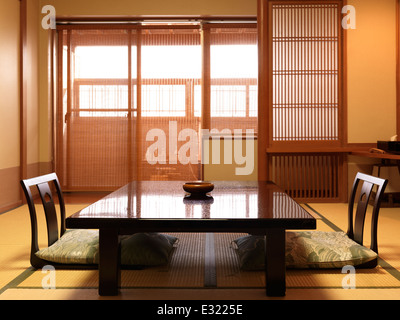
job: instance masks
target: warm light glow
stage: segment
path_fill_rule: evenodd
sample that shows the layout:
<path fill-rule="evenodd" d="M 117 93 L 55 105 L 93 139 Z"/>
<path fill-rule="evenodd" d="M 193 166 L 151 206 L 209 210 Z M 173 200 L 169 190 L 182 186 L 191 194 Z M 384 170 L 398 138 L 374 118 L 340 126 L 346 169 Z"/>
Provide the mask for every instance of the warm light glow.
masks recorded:
<path fill-rule="evenodd" d="M 190 78 L 197 79 L 201 79 L 201 46 L 142 46 L 142 77 L 152 79 L 176 78 L 185 79 Z M 125 46 L 78 46 L 75 50 L 75 78 L 81 78 L 122 79 L 128 77 L 128 48 Z M 215 45 L 211 47 L 211 78 L 257 78 L 258 67 L 257 58 L 257 45 Z M 133 47 L 132 54 L 132 61 L 136 62 L 136 47 Z M 133 74 L 136 75 L 136 64 L 132 62 Z"/>
<path fill-rule="evenodd" d="M 141 71 L 142 79 L 183 79 L 187 80 L 194 79 L 199 82 L 201 78 L 202 59 L 201 45 L 146 45 L 141 47 Z M 74 71 L 75 79 L 128 79 L 128 46 L 79 46 L 75 48 Z M 212 45 L 211 49 L 211 63 L 210 70 L 212 79 L 257 79 L 257 45 Z M 184 117 L 186 113 L 186 89 L 184 84 L 150 84 L 142 84 L 142 117 L 177 116 Z M 257 117 L 257 86 L 250 86 L 248 93 L 245 85 L 211 85 L 211 117 L 246 117 L 247 95 L 250 103 L 249 116 Z M 126 84 L 115 85 L 107 83 L 103 85 L 80 85 L 79 108 L 84 109 L 128 109 L 128 88 Z M 196 117 L 201 117 L 201 85 L 195 85 L 193 89 L 193 112 Z M 132 49 L 132 78 L 135 79 L 137 74 L 137 51 L 134 45 Z M 96 112 L 96 116 L 124 116 L 127 112 Z M 94 112 L 88 111 L 81 111 L 80 116 L 91 116 Z M 134 97 L 134 106 L 136 102 Z"/>

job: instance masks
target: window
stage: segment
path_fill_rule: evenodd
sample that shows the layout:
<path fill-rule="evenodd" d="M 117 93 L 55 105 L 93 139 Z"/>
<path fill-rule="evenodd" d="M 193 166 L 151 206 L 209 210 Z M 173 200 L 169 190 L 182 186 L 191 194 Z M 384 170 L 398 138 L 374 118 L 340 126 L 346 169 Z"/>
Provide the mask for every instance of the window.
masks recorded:
<path fill-rule="evenodd" d="M 155 117 L 168 117 L 172 116 L 185 117 L 185 85 L 142 85 L 142 116 Z"/>
<path fill-rule="evenodd" d="M 58 65 L 63 66 L 59 70 L 56 137 L 56 169 L 65 190 L 90 190 L 101 189 L 112 190 L 132 180 L 197 180 L 201 178 L 201 147 L 199 143 L 196 158 L 190 156 L 190 163 L 176 161 L 194 150 L 185 150 L 189 137 L 200 139 L 203 104 L 208 105 L 211 128 L 250 129 L 257 130 L 257 32 L 255 24 L 242 25 L 208 24 L 204 29 L 198 24 L 174 25 L 175 24 L 154 24 L 124 25 L 58 25 Z M 206 32 L 209 39 L 210 65 L 204 67 L 203 60 L 204 46 L 201 42 L 201 32 Z M 211 78 L 209 88 L 211 93 L 207 102 L 203 95 L 202 68 L 207 68 Z M 166 145 L 155 150 L 149 148 L 156 143 L 165 141 Z M 148 136 L 157 129 L 163 136 Z M 182 132 L 190 135 L 178 135 Z"/>
<path fill-rule="evenodd" d="M 212 128 L 222 130 L 227 127 L 227 117 L 229 120 L 229 129 L 253 129 L 255 132 L 257 128 L 257 88 L 258 68 L 257 29 L 248 28 L 242 24 L 241 28 L 232 28 L 229 26 L 216 28 L 218 27 L 211 26 L 209 30 L 210 34 L 210 76 L 211 80 L 210 107 L 210 124 Z"/>
<path fill-rule="evenodd" d="M 142 46 L 142 76 L 143 82 L 147 84 L 142 86 L 142 117 L 177 117 L 194 116 L 186 114 L 191 110 L 190 106 L 186 106 L 191 84 L 195 80 L 200 81 L 201 75 L 201 47 L 199 41 L 200 34 L 198 33 L 190 39 L 189 37 L 185 40 L 194 42 L 190 45 L 185 44 L 179 45 L 158 45 L 151 43 L 153 38 L 148 34 L 148 41 L 149 45 Z M 154 37 L 156 43 L 159 39 L 158 37 Z M 152 30 L 153 36 L 158 34 Z M 158 30 L 159 34 L 162 31 Z"/>

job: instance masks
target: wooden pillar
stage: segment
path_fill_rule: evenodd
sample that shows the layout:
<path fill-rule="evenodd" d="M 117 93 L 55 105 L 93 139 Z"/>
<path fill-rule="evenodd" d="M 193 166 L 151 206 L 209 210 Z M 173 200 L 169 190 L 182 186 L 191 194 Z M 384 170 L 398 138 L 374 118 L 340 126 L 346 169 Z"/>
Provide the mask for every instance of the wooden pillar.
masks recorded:
<path fill-rule="evenodd" d="M 202 63 L 201 86 L 202 101 L 201 110 L 201 129 L 210 129 L 211 123 L 210 115 L 211 95 L 211 85 L 210 62 L 210 29 L 206 25 L 202 25 L 201 35 L 202 57 Z M 201 164 L 200 180 L 204 178 L 204 164 Z M 204 138 L 200 132 L 200 140 L 202 144 Z"/>
<path fill-rule="evenodd" d="M 210 106 L 211 86 L 210 63 L 210 29 L 205 26 L 203 26 L 201 34 L 202 50 L 202 79 L 201 77 L 202 85 L 202 105 L 201 128 L 204 129 L 210 129 Z"/>
<path fill-rule="evenodd" d="M 27 0 L 20 0 L 20 82 L 19 80 L 20 86 L 20 179 L 24 179 L 27 178 L 27 81 L 27 36 Z M 23 198 L 22 189 L 21 191 L 22 198 Z"/>
<path fill-rule="evenodd" d="M 268 165 L 268 160 L 266 152 L 266 149 L 268 145 L 269 137 L 269 109 L 268 105 L 269 93 L 269 56 L 267 53 L 269 52 L 268 37 L 268 0 L 258 0 L 257 12 L 258 32 L 258 134 L 257 138 L 258 148 L 258 180 L 265 180 L 269 178 Z"/>

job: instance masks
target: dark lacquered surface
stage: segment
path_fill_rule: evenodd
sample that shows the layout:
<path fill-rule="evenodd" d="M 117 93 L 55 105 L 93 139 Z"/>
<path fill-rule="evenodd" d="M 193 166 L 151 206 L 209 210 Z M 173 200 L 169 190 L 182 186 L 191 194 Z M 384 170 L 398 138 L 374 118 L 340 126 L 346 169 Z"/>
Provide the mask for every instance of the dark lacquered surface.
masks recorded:
<path fill-rule="evenodd" d="M 140 232 L 166 232 L 170 231 L 185 232 L 243 232 L 266 235 L 265 256 L 266 294 L 270 296 L 285 296 L 286 285 L 285 278 L 285 229 L 315 229 L 316 223 L 314 218 L 292 199 L 272 183 L 264 182 L 214 182 L 214 188 L 207 198 L 199 199 L 188 199 L 182 187 L 185 182 L 167 182 L 154 181 L 150 182 L 133 182 L 112 193 L 104 198 L 66 219 L 66 228 L 80 228 L 99 229 L 99 295 L 117 295 L 121 277 L 119 261 L 119 235 Z"/>
<path fill-rule="evenodd" d="M 142 227 L 150 223 L 158 229 L 162 226 L 193 226 L 197 223 L 203 226 L 220 221 L 224 221 L 224 227 L 228 226 L 249 228 L 270 227 L 308 229 L 314 229 L 316 224 L 314 218 L 291 198 L 272 183 L 266 182 L 242 182 L 232 181 L 224 182 L 218 181 L 214 182 L 214 190 L 204 199 L 190 199 L 182 187 L 185 181 L 144 181 L 140 182 L 134 181 L 84 209 L 67 219 L 67 228 L 87 227 L 97 228 L 104 227 L 106 222 L 114 227 L 116 223 L 131 227 L 140 222 Z"/>

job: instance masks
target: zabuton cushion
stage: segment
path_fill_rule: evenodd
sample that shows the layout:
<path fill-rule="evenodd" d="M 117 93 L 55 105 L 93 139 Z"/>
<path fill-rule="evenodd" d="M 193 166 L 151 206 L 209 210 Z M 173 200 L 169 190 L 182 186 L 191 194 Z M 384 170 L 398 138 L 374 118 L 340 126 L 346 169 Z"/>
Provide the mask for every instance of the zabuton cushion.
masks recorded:
<path fill-rule="evenodd" d="M 343 232 L 304 231 L 299 232 L 286 232 L 286 266 L 289 268 L 341 268 L 347 265 L 356 266 L 370 261 L 377 258 L 377 254 L 372 250 L 357 243 L 351 239 Z"/>
<path fill-rule="evenodd" d="M 170 235 L 158 233 L 137 233 L 130 236 L 123 238 L 121 242 L 121 265 L 148 266 L 164 265 L 168 263 L 170 254 L 174 245 L 178 239 L 175 237 Z"/>
<path fill-rule="evenodd" d="M 98 230 L 71 229 L 66 231 L 62 237 L 51 246 L 38 251 L 36 254 L 39 258 L 52 262 L 63 264 L 98 264 L 99 234 Z M 162 265 L 167 263 L 174 244 L 178 239 L 170 235 L 155 233 L 138 233 L 121 238 L 121 265 L 148 266 Z"/>
<path fill-rule="evenodd" d="M 287 268 L 299 268 L 303 269 L 312 268 L 341 268 L 347 265 L 357 266 L 373 260 L 377 258 L 377 254 L 370 249 L 360 245 L 351 239 L 343 232 L 304 231 L 296 232 L 288 232 L 286 234 L 286 248 L 285 259 Z M 248 235 L 234 240 L 239 259 L 240 267 L 244 270 L 264 270 L 265 260 L 264 246 L 265 242 L 264 237 L 258 236 Z"/>

